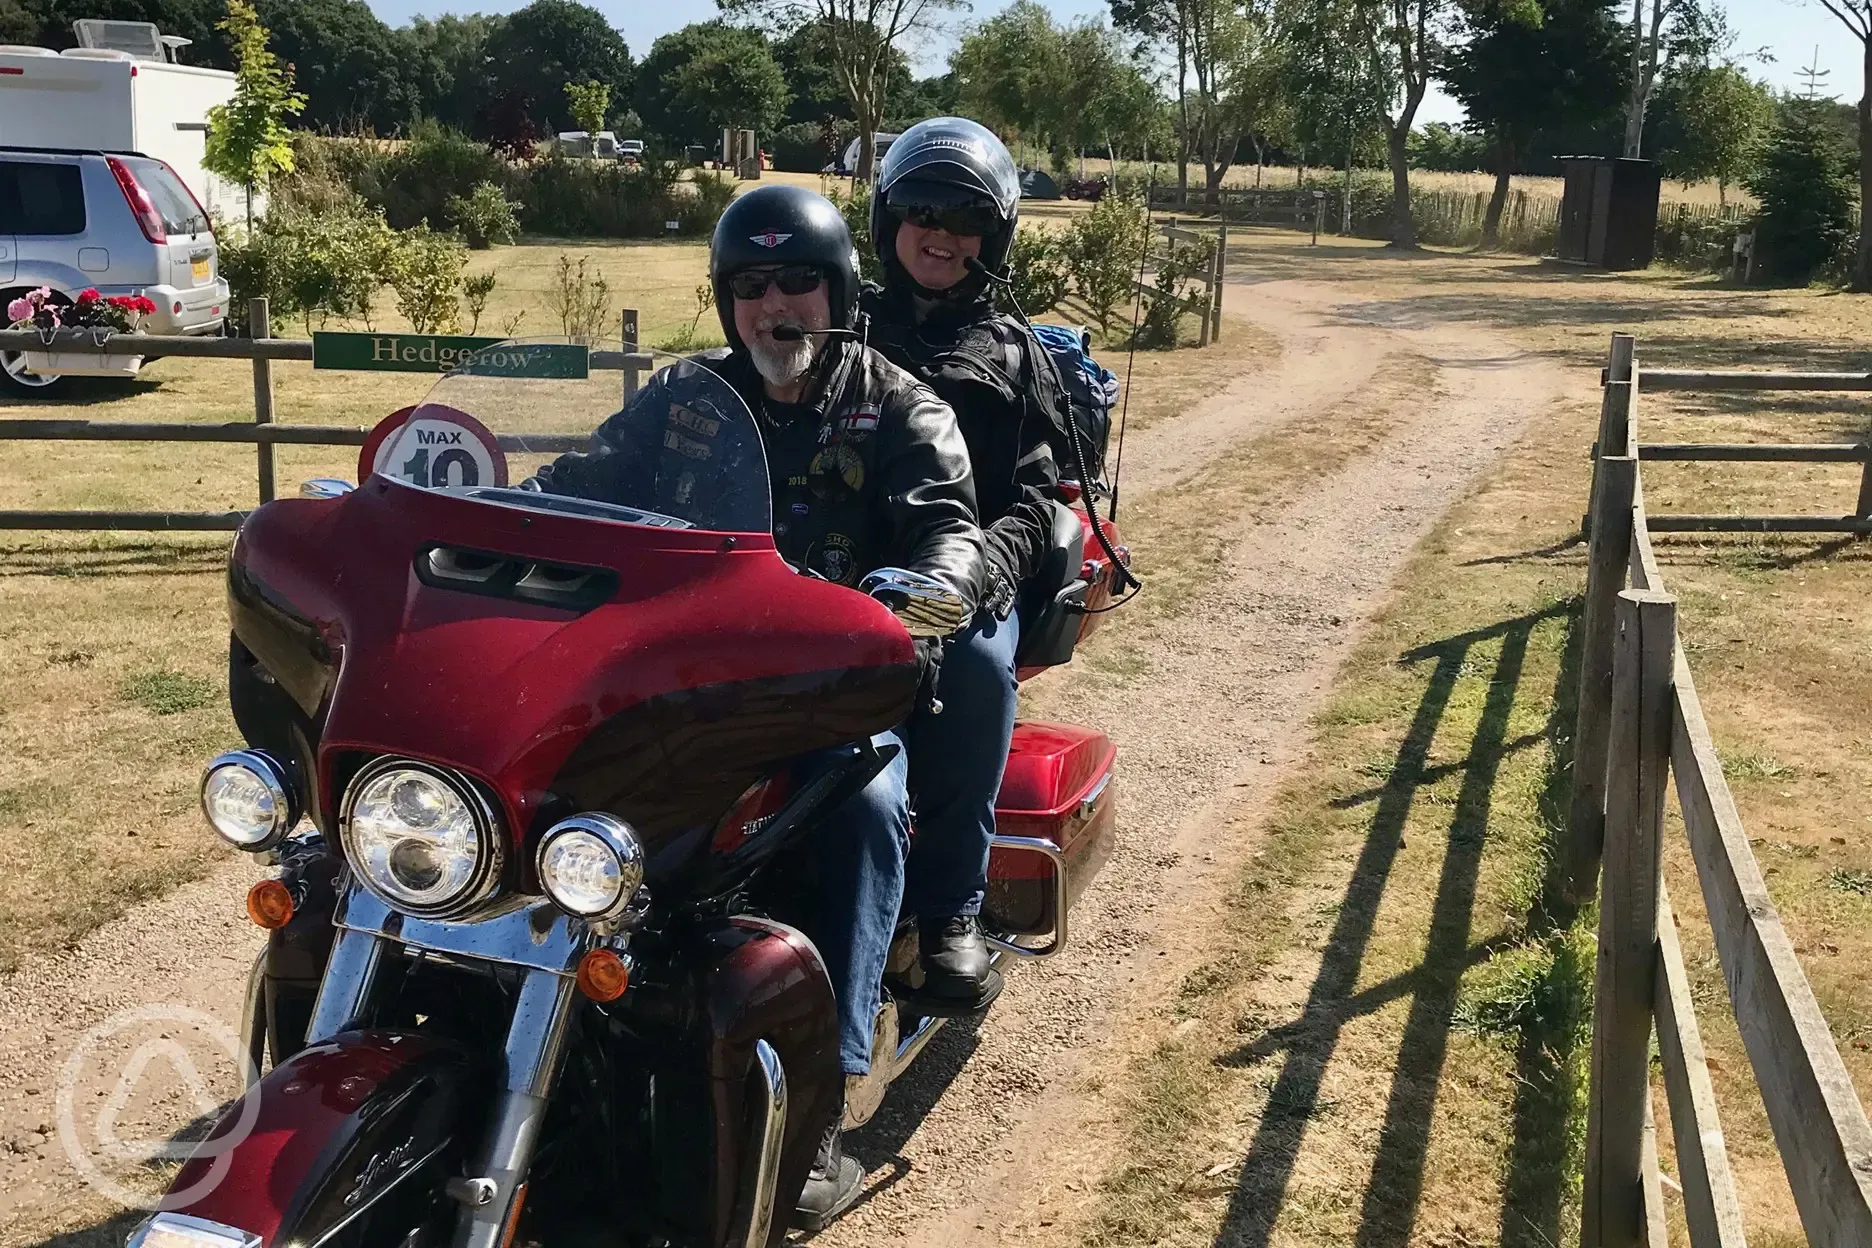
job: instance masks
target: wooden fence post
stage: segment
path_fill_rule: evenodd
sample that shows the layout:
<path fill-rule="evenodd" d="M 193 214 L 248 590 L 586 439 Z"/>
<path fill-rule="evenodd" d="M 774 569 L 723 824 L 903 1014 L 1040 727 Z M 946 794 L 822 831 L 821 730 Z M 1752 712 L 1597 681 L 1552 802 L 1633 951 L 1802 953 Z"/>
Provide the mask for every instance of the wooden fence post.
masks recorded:
<path fill-rule="evenodd" d="M 622 312 L 621 329 L 622 349 L 627 355 L 639 351 L 639 329 L 638 310 L 626 307 Z M 623 398 L 626 404 L 638 389 L 637 367 L 627 362 L 622 371 L 622 390 Z"/>
<path fill-rule="evenodd" d="M 1582 519 L 1582 532 L 1588 535 L 1599 489 L 1598 459 L 1609 455 L 1617 456 L 1626 454 L 1630 435 L 1632 410 L 1635 404 L 1633 377 L 1635 339 L 1630 335 L 1615 333 L 1612 337 L 1603 389 L 1600 425 L 1593 450 L 1594 468 L 1587 512 Z"/>
<path fill-rule="evenodd" d="M 271 360 L 256 357 L 253 361 L 255 424 L 262 425 L 273 423 L 274 403 Z M 258 493 L 261 504 L 273 501 L 276 496 L 273 444 L 263 441 L 257 444 Z M 271 338 L 269 304 L 266 297 L 257 297 L 250 300 L 249 307 L 250 336 L 256 341 Z"/>
<path fill-rule="evenodd" d="M 1656 931 L 1661 859 L 1661 838 L 1671 739 L 1676 600 L 1671 595 L 1652 591 L 1621 591 L 1616 602 L 1616 651 L 1606 823 L 1606 863 L 1602 875 L 1581 1236 L 1581 1248 L 1635 1248 L 1644 1243 L 1642 1172 L 1644 1126 L 1649 1094 L 1649 1051 L 1657 965 Z"/>
<path fill-rule="evenodd" d="M 1219 341 L 1222 318 L 1224 284 L 1226 271 L 1226 249 L 1228 238 L 1227 221 L 1220 222 L 1214 257 L 1211 296 L 1211 343 Z"/>
<path fill-rule="evenodd" d="M 1638 463 L 1633 457 L 1602 457 L 1597 461 L 1601 485 L 1591 521 L 1587 585 L 1581 623 L 1582 635 L 1578 701 L 1573 746 L 1570 807 L 1564 845 L 1563 899 L 1574 905 L 1582 904 L 1591 894 L 1604 840 L 1609 721 L 1613 692 L 1615 602 L 1626 581 L 1631 546 Z"/>
<path fill-rule="evenodd" d="M 1204 275 L 1204 300 L 1199 313 L 1199 347 L 1206 347 L 1212 339 L 1213 304 L 1217 294 L 1216 281 L 1217 250 L 1213 246 L 1208 261 L 1207 271 Z"/>

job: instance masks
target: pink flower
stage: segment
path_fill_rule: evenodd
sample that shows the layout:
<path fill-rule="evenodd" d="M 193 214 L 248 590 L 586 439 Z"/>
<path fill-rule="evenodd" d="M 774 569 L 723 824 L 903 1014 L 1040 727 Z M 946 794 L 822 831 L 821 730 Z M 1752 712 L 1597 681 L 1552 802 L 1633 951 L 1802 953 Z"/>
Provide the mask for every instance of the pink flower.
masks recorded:
<path fill-rule="evenodd" d="M 6 314 L 9 322 L 20 322 L 30 320 L 35 312 L 35 306 L 29 299 L 22 297 L 12 301 L 7 305 Z"/>

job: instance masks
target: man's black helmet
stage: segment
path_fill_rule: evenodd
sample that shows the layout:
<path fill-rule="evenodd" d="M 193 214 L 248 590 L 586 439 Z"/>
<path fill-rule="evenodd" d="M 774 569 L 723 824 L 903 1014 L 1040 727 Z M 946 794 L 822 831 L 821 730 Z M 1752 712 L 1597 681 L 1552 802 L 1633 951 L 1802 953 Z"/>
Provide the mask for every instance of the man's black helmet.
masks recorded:
<path fill-rule="evenodd" d="M 858 259 L 851 234 L 838 208 L 824 197 L 803 187 L 768 184 L 736 197 L 719 219 L 710 246 L 710 278 L 720 319 L 728 343 L 737 350 L 746 349 L 734 325 L 733 297 L 727 279 L 748 268 L 809 264 L 826 274 L 832 328 L 853 328 L 860 286 Z"/>
<path fill-rule="evenodd" d="M 941 209 L 970 205 L 988 208 L 997 225 L 984 234 L 980 260 L 989 270 L 1003 271 L 1014 235 L 1020 197 L 1019 173 L 1009 150 L 992 131 L 974 121 L 957 117 L 937 117 L 913 125 L 891 145 L 879 169 L 871 210 L 872 237 L 889 286 L 911 281 L 896 259 L 895 240 L 899 220 L 891 211 L 891 205 Z M 962 294 L 980 290 L 984 280 L 977 274 L 961 284 Z"/>

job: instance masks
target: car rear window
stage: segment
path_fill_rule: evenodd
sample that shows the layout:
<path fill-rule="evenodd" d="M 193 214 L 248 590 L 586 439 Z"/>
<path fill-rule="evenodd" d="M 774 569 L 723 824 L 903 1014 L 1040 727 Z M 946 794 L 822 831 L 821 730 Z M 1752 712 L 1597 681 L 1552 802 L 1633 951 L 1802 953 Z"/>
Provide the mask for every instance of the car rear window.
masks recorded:
<path fill-rule="evenodd" d="M 167 165 L 154 159 L 139 157 L 121 158 L 148 195 L 163 220 L 166 233 L 170 235 L 193 234 L 207 231 L 211 225 L 187 188 Z"/>
<path fill-rule="evenodd" d="M 82 234 L 87 224 L 81 172 L 77 165 L 34 161 L 0 161 L 0 233 L 33 236 L 69 236 Z"/>

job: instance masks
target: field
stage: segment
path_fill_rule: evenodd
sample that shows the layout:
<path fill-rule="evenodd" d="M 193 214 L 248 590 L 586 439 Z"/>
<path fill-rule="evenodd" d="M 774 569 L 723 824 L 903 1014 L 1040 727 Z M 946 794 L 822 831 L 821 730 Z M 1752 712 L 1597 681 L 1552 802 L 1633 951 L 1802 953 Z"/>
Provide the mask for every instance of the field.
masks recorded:
<path fill-rule="evenodd" d="M 1258 181 L 1250 150 L 1246 162 L 1233 165 L 1224 178 L 1224 186 L 1234 188 L 1264 187 L 1278 189 L 1295 185 L 1297 181 L 1308 178 L 1330 182 L 1342 177 L 1343 170 L 1324 167 L 1263 166 Z M 1410 176 L 1412 189 L 1469 193 L 1491 193 L 1494 187 L 1493 174 L 1412 169 Z M 1660 195 L 1664 204 L 1683 203 L 1714 206 L 1719 202 L 1719 188 L 1713 181 L 1688 185 L 1665 181 Z M 1564 188 L 1563 179 L 1557 176 L 1513 175 L 1510 189 L 1560 199 Z M 1111 161 L 1088 159 L 1084 163 L 1088 177 L 1110 172 Z M 1740 187 L 1730 186 L 1726 194 L 1727 202 L 1748 204 L 1754 201 Z M 1157 165 L 1158 180 L 1174 182 L 1176 171 L 1174 161 Z M 1384 170 L 1355 168 L 1355 177 L 1388 176 Z M 1203 174 L 1200 164 L 1191 164 L 1191 185 L 1200 186 Z M 1142 172 L 1145 166 L 1129 161 L 1120 163 L 1128 176 Z"/>

